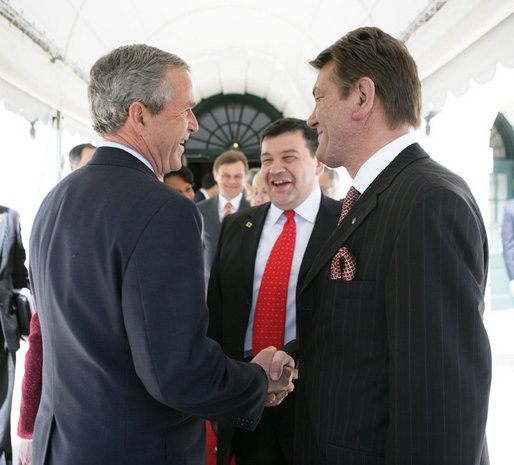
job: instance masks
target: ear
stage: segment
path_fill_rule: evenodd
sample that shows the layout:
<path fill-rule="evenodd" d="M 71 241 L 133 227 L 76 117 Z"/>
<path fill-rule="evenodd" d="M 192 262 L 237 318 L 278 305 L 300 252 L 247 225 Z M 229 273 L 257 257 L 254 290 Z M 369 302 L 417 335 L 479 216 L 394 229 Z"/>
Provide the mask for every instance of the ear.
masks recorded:
<path fill-rule="evenodd" d="M 316 162 L 315 175 L 319 177 L 320 176 L 323 174 L 325 168 L 323 163 L 316 158 L 315 159 Z"/>
<path fill-rule="evenodd" d="M 354 111 L 352 114 L 352 118 L 357 121 L 365 119 L 369 114 L 374 106 L 375 94 L 375 84 L 369 77 L 363 77 L 355 83 L 354 90 L 354 94 L 355 102 Z"/>
<path fill-rule="evenodd" d="M 128 121 L 134 130 L 140 135 L 146 135 L 145 116 L 148 115 L 148 111 L 144 105 L 140 102 L 132 102 L 129 107 Z"/>

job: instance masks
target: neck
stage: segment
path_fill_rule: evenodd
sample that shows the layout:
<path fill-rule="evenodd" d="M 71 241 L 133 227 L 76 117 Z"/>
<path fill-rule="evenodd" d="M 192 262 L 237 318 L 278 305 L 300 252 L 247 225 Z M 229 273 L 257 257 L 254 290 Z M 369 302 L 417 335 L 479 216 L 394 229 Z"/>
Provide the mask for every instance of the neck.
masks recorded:
<path fill-rule="evenodd" d="M 364 135 L 361 139 L 363 142 L 356 154 L 356 155 L 346 167 L 349 174 L 353 179 L 363 164 L 382 148 L 391 142 L 409 132 L 409 127 L 405 126 L 394 130 L 386 129 L 382 130 L 368 131 L 368 134 Z"/>
<path fill-rule="evenodd" d="M 121 144 L 141 154 L 152 166 L 157 176 L 162 175 L 162 168 L 155 158 L 151 156 L 151 153 L 147 145 L 142 137 L 138 137 L 125 129 L 123 126 L 117 133 L 104 135 L 104 140 Z"/>

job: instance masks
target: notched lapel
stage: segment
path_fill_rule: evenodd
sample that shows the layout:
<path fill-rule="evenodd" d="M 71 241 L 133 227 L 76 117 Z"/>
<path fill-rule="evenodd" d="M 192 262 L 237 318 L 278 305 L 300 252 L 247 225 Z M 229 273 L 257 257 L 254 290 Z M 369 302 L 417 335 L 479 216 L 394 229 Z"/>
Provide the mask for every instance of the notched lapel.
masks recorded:
<path fill-rule="evenodd" d="M 358 228 L 365 219 L 377 206 L 377 195 L 363 195 L 358 200 L 344 219 L 335 229 L 323 246 L 315 258 L 312 266 L 308 272 L 300 292 L 303 292 L 304 288 L 308 285 L 325 265 L 327 265 L 336 254 L 339 249 Z"/>
<path fill-rule="evenodd" d="M 267 206 L 254 210 L 250 210 L 248 214 L 243 217 L 240 222 L 240 226 L 242 246 L 242 263 L 254 264 L 259 243 L 266 216 L 269 209 L 269 203 Z M 246 266 L 244 269 L 244 274 L 243 281 L 245 284 L 248 295 L 252 296 L 253 288 L 253 284 L 254 266 Z"/>
<path fill-rule="evenodd" d="M 390 186 L 399 173 L 409 165 L 419 159 L 429 157 L 418 144 L 412 144 L 402 151 L 379 175 L 366 190 L 357 201 L 344 219 L 327 240 L 325 244 L 321 249 L 315 259 L 312 266 L 309 270 L 300 291 L 300 294 L 305 289 L 324 266 L 328 266 L 328 264 L 332 258 L 345 243 L 352 234 L 357 231 L 359 227 L 365 220 L 368 215 L 377 207 L 380 194 L 390 187 Z M 358 256 L 357 258 L 357 270 L 358 268 Z"/>
<path fill-rule="evenodd" d="M 298 279 L 297 291 L 299 291 L 306 276 L 306 275 L 318 253 L 323 246 L 330 235 L 335 229 L 341 212 L 342 202 L 329 199 L 323 196 L 321 200 L 320 208 L 317 216 L 314 225 L 310 238 L 303 257 L 299 272 Z"/>

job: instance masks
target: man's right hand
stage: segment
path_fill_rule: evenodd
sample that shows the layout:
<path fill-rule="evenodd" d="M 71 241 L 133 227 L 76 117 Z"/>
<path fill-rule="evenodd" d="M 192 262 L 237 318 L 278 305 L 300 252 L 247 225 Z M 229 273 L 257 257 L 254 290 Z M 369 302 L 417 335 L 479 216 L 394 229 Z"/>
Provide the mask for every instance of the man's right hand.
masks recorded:
<path fill-rule="evenodd" d="M 268 377 L 268 395 L 265 406 L 274 406 L 279 405 L 286 396 L 294 389 L 294 385 L 292 381 L 298 377 L 298 370 L 294 367 L 295 363 L 292 357 L 283 351 L 279 351 L 273 347 L 269 347 L 259 352 L 250 362 L 258 364 L 264 369 Z"/>
<path fill-rule="evenodd" d="M 18 451 L 18 465 L 32 465 L 32 439 L 22 439 Z"/>

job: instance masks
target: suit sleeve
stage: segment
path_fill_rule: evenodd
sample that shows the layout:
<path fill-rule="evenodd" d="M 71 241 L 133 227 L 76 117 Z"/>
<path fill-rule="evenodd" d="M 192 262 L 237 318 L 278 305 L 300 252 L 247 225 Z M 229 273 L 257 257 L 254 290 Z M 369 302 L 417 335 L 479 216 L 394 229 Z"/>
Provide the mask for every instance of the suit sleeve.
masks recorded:
<path fill-rule="evenodd" d="M 392 258 L 386 282 L 386 314 L 388 321 L 390 380 L 390 422 L 386 450 L 387 464 L 479 464 L 484 443 L 489 391 L 491 376 L 491 357 L 489 343 L 481 318 L 487 266 L 487 245 L 482 223 L 478 213 L 465 198 L 441 189 L 428 193 L 411 211 L 400 230 L 392 254 Z"/>
<path fill-rule="evenodd" d="M 504 259 L 507 270 L 509 276 L 509 280 L 514 280 L 514 218 L 511 210 L 513 206 L 512 202 L 507 202 L 505 205 L 501 229 L 501 233 Z"/>
<path fill-rule="evenodd" d="M 207 298 L 207 304 L 209 311 L 208 337 L 213 339 L 222 344 L 223 340 L 222 327 L 222 310 L 223 308 L 222 295 L 219 282 L 221 245 L 223 242 L 225 227 L 227 223 L 225 221 L 222 223 L 220 235 L 209 278 Z"/>
<path fill-rule="evenodd" d="M 205 297 L 199 215 L 193 203 L 174 199 L 165 204 L 146 227 L 130 259 L 123 282 L 122 299 L 123 315 L 131 351 L 137 373 L 150 394 L 159 401 L 169 406 L 187 413 L 253 430 L 261 416 L 267 392 L 267 381 L 264 371 L 258 366 L 234 361 L 226 357 L 218 344 L 206 337 L 208 318 Z"/>
<path fill-rule="evenodd" d="M 37 311 L 31 319 L 30 324 L 29 347 L 25 359 L 25 370 L 22 383 L 22 396 L 20 410 L 20 415 L 18 425 L 18 436 L 25 439 L 32 439 L 35 421 L 40 402 L 42 387 L 42 363 L 43 353 L 40 323 Z"/>
<path fill-rule="evenodd" d="M 14 242 L 13 259 L 13 271 L 12 275 L 13 285 L 14 289 L 29 288 L 28 273 L 25 263 L 26 256 L 21 237 L 21 230 L 18 213 L 17 212 L 14 221 L 16 230 L 15 231 L 16 237 Z"/>

